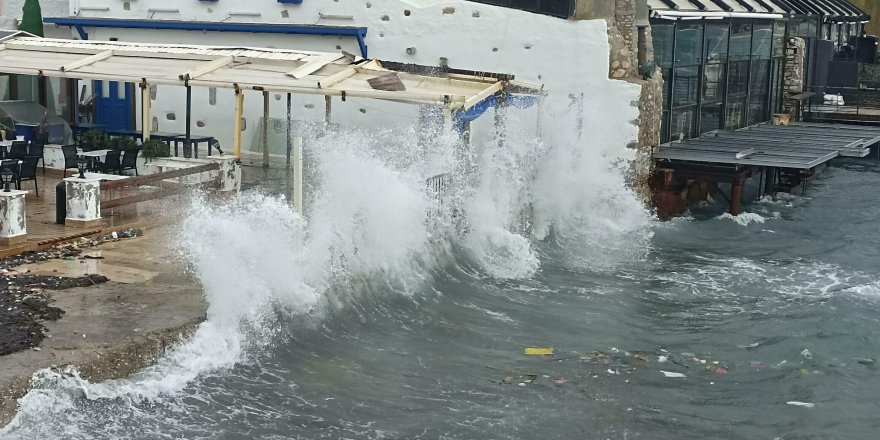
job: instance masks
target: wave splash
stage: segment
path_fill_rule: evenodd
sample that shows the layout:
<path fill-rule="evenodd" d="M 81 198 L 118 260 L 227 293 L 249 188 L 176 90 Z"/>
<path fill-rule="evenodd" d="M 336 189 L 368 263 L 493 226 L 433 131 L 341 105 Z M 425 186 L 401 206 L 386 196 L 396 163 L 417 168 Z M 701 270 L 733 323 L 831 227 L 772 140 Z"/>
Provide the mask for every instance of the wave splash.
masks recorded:
<path fill-rule="evenodd" d="M 34 376 L 34 389 L 20 401 L 20 409 L 14 421 L 0 432 L 6 438 L 89 438 L 104 422 L 80 409 L 101 400 L 137 419 L 140 405 L 167 402 L 201 376 L 226 371 L 272 342 L 283 326 L 267 325 L 280 308 L 286 315 L 315 319 L 364 295 L 411 294 L 431 281 L 432 272 L 443 266 L 450 247 L 467 250 L 467 258 L 491 277 L 506 279 L 531 277 L 541 268 L 537 244 L 551 242 L 550 249 L 563 253 L 574 267 L 606 269 L 644 256 L 650 239 L 651 215 L 625 186 L 621 173 L 577 142 L 545 140 L 513 130 L 501 146 L 496 138 L 478 145 L 475 172 L 456 161 L 457 137 L 438 132 L 429 148 L 419 144 L 419 135 L 411 129 L 395 132 L 350 132 L 333 134 L 313 140 L 307 159 L 310 163 L 307 218 L 294 211 L 286 199 L 254 192 L 242 194 L 232 202 L 218 206 L 197 198 L 181 228 L 179 242 L 206 294 L 207 318 L 191 338 L 167 354 L 155 365 L 127 379 L 94 384 L 82 379 L 75 370 L 43 371 Z M 425 189 L 425 178 L 446 168 L 459 182 L 444 215 L 465 227 L 439 224 L 429 215 L 437 208 Z M 105 427 L 106 433 L 125 433 L 124 428 Z"/>

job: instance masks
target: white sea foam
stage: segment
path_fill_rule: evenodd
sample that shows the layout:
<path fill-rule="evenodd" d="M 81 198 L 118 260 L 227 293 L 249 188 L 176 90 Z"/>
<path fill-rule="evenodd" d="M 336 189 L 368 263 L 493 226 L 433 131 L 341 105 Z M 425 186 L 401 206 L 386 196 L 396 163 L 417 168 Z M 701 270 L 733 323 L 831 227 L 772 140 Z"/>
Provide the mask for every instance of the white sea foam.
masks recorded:
<path fill-rule="evenodd" d="M 645 255 L 651 235 L 651 216 L 625 185 L 620 172 L 587 146 L 560 138 L 553 146 L 515 128 L 521 124 L 511 124 L 511 133 L 501 148 L 495 138 L 479 148 L 477 174 L 456 160 L 456 138 L 439 132 L 429 147 L 419 146 L 414 131 L 333 134 L 312 141 L 308 153 L 308 216 L 299 215 L 285 199 L 256 193 L 245 194 L 220 207 L 196 199 L 181 229 L 179 241 L 205 291 L 208 306 L 207 319 L 189 340 L 169 352 L 156 365 L 126 379 L 95 384 L 81 379 L 76 370 L 44 371 L 35 376 L 35 389 L 22 399 L 17 417 L 0 433 L 6 438 L 88 438 L 95 421 L 78 408 L 96 401 L 123 403 L 129 409 L 145 402 L 166 402 L 202 375 L 224 372 L 274 340 L 281 329 L 273 320 L 279 310 L 319 320 L 323 313 L 357 300 L 360 295 L 385 294 L 388 290 L 408 294 L 429 279 L 441 247 L 451 241 L 468 250 L 472 260 L 490 276 L 506 279 L 531 277 L 541 266 L 534 239 L 548 239 L 577 266 L 604 269 Z M 458 209 L 458 221 L 465 224 L 460 237 L 428 220 L 431 202 L 425 191 L 425 178 L 438 170 L 449 169 L 458 181 L 448 210 Z M 510 320 L 506 315 L 485 311 L 494 319 Z"/>
<path fill-rule="evenodd" d="M 722 220 L 731 220 L 738 224 L 742 226 L 748 226 L 751 224 L 762 224 L 766 222 L 767 218 L 759 214 L 749 212 L 745 212 L 733 217 L 730 213 L 724 213 L 715 218 Z"/>

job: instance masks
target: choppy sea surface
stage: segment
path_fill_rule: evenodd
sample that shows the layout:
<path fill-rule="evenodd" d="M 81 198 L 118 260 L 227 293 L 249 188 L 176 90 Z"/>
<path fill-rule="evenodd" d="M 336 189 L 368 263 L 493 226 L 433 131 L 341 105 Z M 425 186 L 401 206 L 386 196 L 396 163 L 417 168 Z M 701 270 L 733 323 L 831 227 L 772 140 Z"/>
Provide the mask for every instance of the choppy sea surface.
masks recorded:
<path fill-rule="evenodd" d="M 202 227 L 181 240 L 210 301 L 208 319 L 193 338 L 152 368 L 126 380 L 92 384 L 79 379 L 75 371 L 38 374 L 38 388 L 22 400 L 18 417 L 0 433 L 3 439 L 551 439 L 864 439 L 877 437 L 880 384 L 880 227 L 880 161 L 840 160 L 818 176 L 806 197 L 782 196 L 745 205 L 746 214 L 735 219 L 710 206 L 669 222 L 654 221 L 612 172 L 576 168 L 579 157 L 551 151 L 541 158 L 546 164 L 575 163 L 569 174 L 530 169 L 531 184 L 509 176 L 510 163 L 491 157 L 500 167 L 485 172 L 461 201 L 466 225 L 449 232 L 424 220 L 430 204 L 411 183 L 408 164 L 328 148 L 310 218 L 303 219 L 269 189 L 251 189 L 239 205 L 195 208 L 189 221 Z M 529 232 L 516 232 L 516 208 L 526 200 L 535 205 L 535 222 Z M 526 356 L 529 347 L 554 349 L 551 356 Z M 587 197 L 578 194 L 578 178 L 594 188 Z M 219 252 L 213 245 L 219 237 L 231 237 Z"/>

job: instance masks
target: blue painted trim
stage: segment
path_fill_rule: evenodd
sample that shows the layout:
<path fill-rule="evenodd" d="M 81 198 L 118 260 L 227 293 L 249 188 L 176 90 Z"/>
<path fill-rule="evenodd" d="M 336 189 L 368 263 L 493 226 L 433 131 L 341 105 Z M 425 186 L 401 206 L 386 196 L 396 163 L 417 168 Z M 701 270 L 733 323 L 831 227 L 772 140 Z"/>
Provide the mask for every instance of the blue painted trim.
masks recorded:
<path fill-rule="evenodd" d="M 252 23 L 194 22 L 163 20 L 111 19 L 70 17 L 47 17 L 42 20 L 46 24 L 75 27 L 83 39 L 88 39 L 88 35 L 83 28 L 88 27 L 135 29 L 170 30 L 221 32 L 261 33 L 297 35 L 342 36 L 354 37 L 357 39 L 362 57 L 367 58 L 368 50 L 365 40 L 368 31 L 367 27 L 352 27 L 309 25 L 266 24 Z"/>

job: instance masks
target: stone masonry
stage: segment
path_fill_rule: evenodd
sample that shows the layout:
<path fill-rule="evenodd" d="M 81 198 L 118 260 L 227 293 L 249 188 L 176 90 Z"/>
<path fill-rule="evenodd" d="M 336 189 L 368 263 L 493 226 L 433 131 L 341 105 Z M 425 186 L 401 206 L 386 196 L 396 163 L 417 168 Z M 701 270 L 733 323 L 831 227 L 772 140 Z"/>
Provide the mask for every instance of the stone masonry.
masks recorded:
<path fill-rule="evenodd" d="M 789 98 L 792 96 L 804 92 L 804 79 L 806 47 L 804 39 L 796 37 L 787 38 L 785 51 L 784 82 L 784 92 L 783 113 L 789 114 L 796 118 L 797 102 Z"/>

